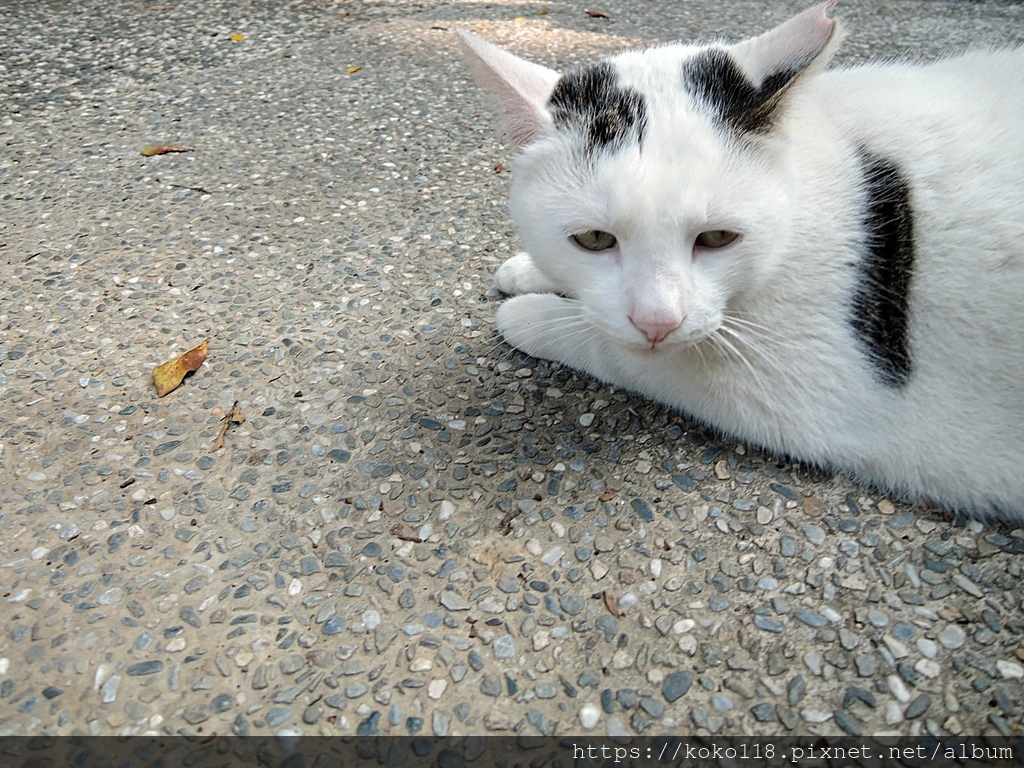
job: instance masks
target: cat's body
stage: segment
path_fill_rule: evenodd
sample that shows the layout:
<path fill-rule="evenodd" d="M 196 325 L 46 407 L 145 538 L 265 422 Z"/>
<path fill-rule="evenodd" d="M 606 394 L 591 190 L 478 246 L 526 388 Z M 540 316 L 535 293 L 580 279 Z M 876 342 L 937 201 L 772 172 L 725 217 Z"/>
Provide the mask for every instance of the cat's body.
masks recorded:
<path fill-rule="evenodd" d="M 497 273 L 498 288 L 515 295 L 498 309 L 498 328 L 511 344 L 533 355 L 558 361 L 685 411 L 727 433 L 785 455 L 850 473 L 868 483 L 974 514 L 1024 520 L 1024 87 L 1024 52 L 974 53 L 929 65 L 885 64 L 819 73 L 840 39 L 827 5 L 807 12 L 765 35 L 731 47 L 668 46 L 620 55 L 603 64 L 562 77 L 473 39 L 477 73 L 505 110 L 507 133 L 519 150 L 510 204 L 528 252 L 512 258 Z"/>

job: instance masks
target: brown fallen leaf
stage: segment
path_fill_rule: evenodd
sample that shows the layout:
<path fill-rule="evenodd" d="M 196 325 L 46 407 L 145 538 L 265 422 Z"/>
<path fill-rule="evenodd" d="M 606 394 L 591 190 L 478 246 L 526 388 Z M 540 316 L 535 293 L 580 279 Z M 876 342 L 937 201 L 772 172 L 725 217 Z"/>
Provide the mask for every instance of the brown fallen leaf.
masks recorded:
<path fill-rule="evenodd" d="M 181 355 L 177 358 L 157 366 L 153 371 L 153 377 L 158 396 L 162 397 L 176 389 L 186 375 L 197 370 L 206 359 L 209 339 L 206 340 Z"/>
<path fill-rule="evenodd" d="M 614 617 L 619 618 L 623 617 L 624 614 L 619 607 L 617 600 L 609 591 L 604 591 L 604 598 L 605 604 L 609 611 Z"/>
<path fill-rule="evenodd" d="M 501 173 L 503 169 L 503 162 L 499 161 L 494 164 L 493 169 L 496 173 Z"/>
<path fill-rule="evenodd" d="M 241 424 L 245 422 L 245 417 L 238 405 L 237 399 L 233 404 L 227 415 L 221 420 L 222 424 L 218 435 L 212 447 L 212 451 L 218 451 L 223 445 L 224 438 L 231 424 Z"/>
<path fill-rule="evenodd" d="M 150 145 L 142 149 L 140 153 L 144 156 L 148 157 L 170 153 L 190 152 L 192 149 L 188 147 L 177 145 Z"/>
<path fill-rule="evenodd" d="M 589 16 L 593 18 L 610 19 L 610 15 L 602 11 L 596 10 L 586 10 L 585 13 Z"/>

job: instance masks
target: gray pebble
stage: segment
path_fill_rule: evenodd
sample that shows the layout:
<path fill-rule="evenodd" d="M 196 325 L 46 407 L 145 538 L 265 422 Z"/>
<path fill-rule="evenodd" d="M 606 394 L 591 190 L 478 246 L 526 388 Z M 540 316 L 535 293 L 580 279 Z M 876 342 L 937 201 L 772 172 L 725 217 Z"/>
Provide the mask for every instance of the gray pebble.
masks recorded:
<path fill-rule="evenodd" d="M 770 633 L 779 634 L 783 632 L 783 626 L 781 623 L 774 619 L 759 615 L 754 615 L 754 624 L 757 628 Z"/>
<path fill-rule="evenodd" d="M 792 615 L 806 625 L 816 628 L 824 627 L 828 624 L 828 620 L 820 614 L 809 610 L 797 610 Z"/>
<path fill-rule="evenodd" d="M 447 590 L 442 593 L 440 600 L 441 605 L 451 611 L 468 611 L 471 606 L 470 602 L 457 593 L 452 591 Z"/>
<path fill-rule="evenodd" d="M 913 699 L 907 707 L 904 713 L 904 717 L 909 720 L 921 717 L 929 708 L 931 704 L 931 698 L 926 694 L 921 694 Z"/>
<path fill-rule="evenodd" d="M 509 635 L 503 635 L 494 641 L 493 648 L 495 657 L 506 659 L 514 657 L 515 653 L 515 644 L 513 638 Z"/>
<path fill-rule="evenodd" d="M 663 682 L 662 693 L 665 699 L 671 704 L 686 694 L 692 685 L 692 676 L 690 672 L 686 671 L 682 671 L 672 673 L 666 676 Z"/>
<path fill-rule="evenodd" d="M 833 718 L 835 722 L 843 731 L 852 736 L 860 736 L 862 732 L 859 722 L 851 715 L 841 710 L 835 710 L 833 713 Z"/>
<path fill-rule="evenodd" d="M 939 634 L 937 639 L 945 648 L 953 650 L 961 648 L 966 643 L 966 633 L 961 627 L 955 624 L 948 624 Z"/>
<path fill-rule="evenodd" d="M 128 676 L 144 676 L 154 674 L 160 672 L 164 666 L 163 662 L 159 660 L 152 660 L 141 662 L 128 666 L 125 671 Z"/>

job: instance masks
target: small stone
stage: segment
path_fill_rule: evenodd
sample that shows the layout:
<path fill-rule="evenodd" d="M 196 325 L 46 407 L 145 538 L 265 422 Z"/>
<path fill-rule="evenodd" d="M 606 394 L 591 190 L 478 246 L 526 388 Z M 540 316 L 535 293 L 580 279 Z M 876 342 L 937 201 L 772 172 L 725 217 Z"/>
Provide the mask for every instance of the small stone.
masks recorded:
<path fill-rule="evenodd" d="M 513 639 L 510 635 L 504 635 L 496 640 L 493 645 L 494 653 L 496 658 L 512 658 L 515 654 L 515 645 Z"/>
<path fill-rule="evenodd" d="M 889 675 L 886 680 L 889 689 L 900 702 L 905 703 L 910 702 L 911 696 L 904 682 L 898 675 Z"/>
<path fill-rule="evenodd" d="M 928 659 L 933 659 L 937 656 L 939 648 L 935 642 L 927 638 L 922 637 L 916 641 L 916 645 L 919 651 Z"/>
<path fill-rule="evenodd" d="M 268 727 L 275 728 L 283 724 L 291 718 L 291 714 L 289 710 L 283 707 L 272 707 L 267 713 L 266 720 Z"/>
<path fill-rule="evenodd" d="M 928 678 L 933 679 L 937 678 L 941 673 L 942 668 L 940 664 L 934 660 L 925 658 L 920 660 L 914 665 L 914 669 L 922 675 Z"/>
<path fill-rule="evenodd" d="M 345 619 L 339 616 L 333 616 L 322 624 L 322 631 L 328 635 L 334 635 L 342 633 L 345 630 L 347 623 Z"/>
<path fill-rule="evenodd" d="M 833 713 L 822 709 L 809 708 L 802 711 L 801 714 L 804 720 L 810 723 L 818 724 L 826 722 L 833 718 Z"/>
<path fill-rule="evenodd" d="M 102 703 L 113 703 L 116 699 L 120 683 L 122 679 L 120 675 L 113 675 L 101 686 L 100 691 L 101 699 Z"/>
<path fill-rule="evenodd" d="M 931 698 L 926 694 L 921 694 L 912 701 L 904 712 L 905 719 L 915 719 L 922 716 L 931 705 Z"/>
<path fill-rule="evenodd" d="M 774 707 L 768 703 L 760 703 L 753 706 L 750 711 L 758 722 L 775 722 L 775 714 Z"/>
<path fill-rule="evenodd" d="M 579 720 L 584 730 L 589 731 L 596 727 L 600 719 L 600 711 L 598 707 L 591 703 L 589 703 L 580 708 L 579 715 Z"/>
<path fill-rule="evenodd" d="M 191 725 L 196 725 L 206 721 L 210 716 L 210 710 L 206 706 L 200 705 L 185 708 L 182 714 L 182 718 Z"/>
<path fill-rule="evenodd" d="M 896 725 L 903 721 L 903 713 L 898 702 L 892 699 L 891 699 L 886 702 L 884 710 L 885 722 L 889 725 Z"/>
<path fill-rule="evenodd" d="M 439 678 L 431 681 L 427 688 L 429 698 L 436 700 L 441 698 L 447 688 L 448 682 L 443 678 Z"/>
<path fill-rule="evenodd" d="M 669 703 L 673 703 L 687 693 L 692 684 L 692 675 L 689 671 L 673 672 L 666 676 L 662 688 L 662 693 L 664 697 Z"/>
<path fill-rule="evenodd" d="M 376 735 L 378 732 L 378 726 L 381 714 L 380 711 L 373 711 L 371 714 L 358 724 L 356 731 L 357 735 Z"/>
<path fill-rule="evenodd" d="M 775 634 L 781 634 L 783 631 L 783 626 L 779 621 L 760 615 L 754 615 L 754 624 L 758 629 Z"/>
<path fill-rule="evenodd" d="M 833 711 L 833 718 L 836 724 L 845 732 L 852 736 L 860 736 L 862 732 L 859 722 L 853 717 L 847 713 L 840 710 Z"/>
<path fill-rule="evenodd" d="M 973 597 L 980 598 L 984 596 L 983 590 L 976 584 L 961 573 L 954 573 L 951 578 L 951 581 Z"/>
<path fill-rule="evenodd" d="M 465 598 L 453 591 L 444 591 L 440 599 L 441 605 L 451 611 L 468 611 L 472 605 Z"/>
<path fill-rule="evenodd" d="M 164 663 L 159 660 L 152 660 L 134 664 L 127 667 L 125 671 L 128 676 L 144 676 L 154 674 L 159 672 L 163 669 Z"/>
<path fill-rule="evenodd" d="M 953 650 L 960 648 L 966 643 L 966 633 L 962 628 L 955 624 L 949 624 L 938 634 L 938 640 L 945 648 Z"/>
<path fill-rule="evenodd" d="M 995 665 L 997 670 L 1003 679 L 1014 680 L 1024 679 L 1024 665 L 1017 661 L 1011 660 L 1001 660 L 996 660 Z"/>
<path fill-rule="evenodd" d="M 818 628 L 828 625 L 827 619 L 818 613 L 807 610 L 798 610 L 794 612 L 793 616 L 805 624 L 814 628 Z"/>

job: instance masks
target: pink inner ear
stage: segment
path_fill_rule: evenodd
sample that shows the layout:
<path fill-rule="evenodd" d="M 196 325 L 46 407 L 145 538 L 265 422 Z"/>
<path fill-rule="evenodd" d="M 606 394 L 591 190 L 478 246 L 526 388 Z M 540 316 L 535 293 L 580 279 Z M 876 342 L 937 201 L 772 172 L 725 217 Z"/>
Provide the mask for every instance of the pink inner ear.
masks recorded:
<path fill-rule="evenodd" d="M 739 44 L 733 48 L 734 55 L 758 81 L 770 74 L 781 71 L 798 71 L 804 69 L 826 50 L 836 31 L 837 22 L 828 16 L 828 11 L 834 7 L 836 0 L 829 1 L 800 13 L 777 27 L 757 37 Z"/>
<path fill-rule="evenodd" d="M 520 58 L 472 34 L 460 31 L 459 35 L 476 81 L 499 110 L 506 136 L 515 147 L 520 148 L 530 143 L 551 121 L 545 106 L 559 76 L 558 72 Z"/>

